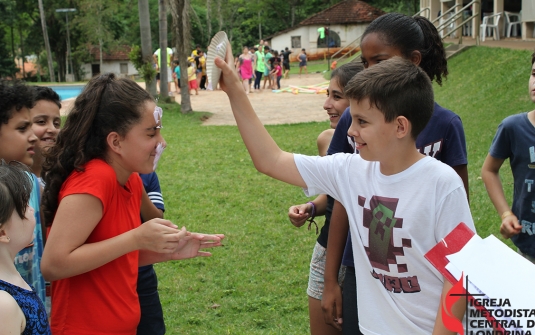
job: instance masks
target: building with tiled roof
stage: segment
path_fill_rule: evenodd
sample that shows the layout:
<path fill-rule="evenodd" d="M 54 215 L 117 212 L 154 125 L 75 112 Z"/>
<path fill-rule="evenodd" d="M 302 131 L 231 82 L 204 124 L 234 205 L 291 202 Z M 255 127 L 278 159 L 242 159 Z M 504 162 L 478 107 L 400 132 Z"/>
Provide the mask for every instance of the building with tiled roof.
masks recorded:
<path fill-rule="evenodd" d="M 301 21 L 298 25 L 276 33 L 266 38 L 274 50 L 281 50 L 287 47 L 293 51 L 292 56 L 297 56 L 302 48 L 305 48 L 309 59 L 320 58 L 330 55 L 351 43 L 360 36 L 361 36 L 368 24 L 378 17 L 385 13 L 381 10 L 374 7 L 363 1 L 347 0 L 338 3 Z"/>
<path fill-rule="evenodd" d="M 82 68 L 84 72 L 84 79 L 88 80 L 101 73 L 112 72 L 120 76 L 129 76 L 129 77 L 139 74 L 129 59 L 128 55 L 131 50 L 131 47 L 127 45 L 123 45 L 109 52 L 102 52 L 102 69 L 100 63 L 100 51 L 98 46 L 93 46 L 89 47 L 89 52 L 91 56 L 91 61 L 82 65 Z"/>

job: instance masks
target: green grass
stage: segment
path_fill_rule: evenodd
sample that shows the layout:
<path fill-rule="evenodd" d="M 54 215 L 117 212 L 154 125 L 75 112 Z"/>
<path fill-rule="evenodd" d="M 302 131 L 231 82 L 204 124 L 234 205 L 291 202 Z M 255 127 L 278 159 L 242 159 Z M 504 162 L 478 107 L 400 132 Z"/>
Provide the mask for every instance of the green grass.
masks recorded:
<path fill-rule="evenodd" d="M 201 113 L 181 115 L 177 105 L 164 105 L 165 112 L 163 134 L 169 143 L 158 169 L 166 205 L 166 218 L 193 231 L 226 234 L 225 247 L 213 250 L 213 257 L 161 264 L 156 266 L 160 282 L 160 293 L 163 305 L 168 334 L 308 334 L 307 287 L 309 261 L 316 235 L 305 228 L 297 229 L 290 224 L 286 215 L 288 206 L 306 201 L 301 190 L 266 177 L 255 170 L 236 127 L 230 126 L 206 127 L 200 124 Z M 450 60 L 450 76 L 441 88 L 436 86 L 436 101 L 461 115 L 465 129 L 468 147 L 471 207 L 479 234 L 483 237 L 498 233 L 500 220 L 488 198 L 482 182 L 478 179 L 481 167 L 498 124 L 505 116 L 534 108 L 527 95 L 527 84 L 530 71 L 530 52 L 479 47 L 470 49 Z M 327 122 L 290 125 L 268 126 L 268 130 L 284 150 L 308 154 L 316 154 L 316 135 L 329 126 Z M 507 197 L 511 200 L 512 180 L 507 161 L 502 171 Z"/>
<path fill-rule="evenodd" d="M 166 218 L 193 231 L 226 233 L 225 247 L 213 251 L 213 257 L 157 265 L 168 334 L 306 334 L 308 325 L 306 292 L 309 260 L 316 236 L 311 230 L 293 228 L 286 216 L 288 206 L 305 200 L 301 190 L 271 179 L 256 171 L 235 126 L 202 127 L 199 120 L 200 114 L 182 115 L 177 111 L 166 111 L 163 132 L 168 145 L 158 169 L 166 206 Z M 283 149 L 310 154 L 316 153 L 316 135 L 329 126 L 327 122 L 267 127 Z"/>
<path fill-rule="evenodd" d="M 473 47 L 454 57 L 449 60 L 450 73 L 442 88 L 435 84 L 435 98 L 438 103 L 456 112 L 462 119 L 466 136 L 469 165 L 469 178 L 471 207 L 474 220 L 479 234 L 484 237 L 492 233 L 501 237 L 499 233 L 500 219 L 488 197 L 483 183 L 480 177 L 480 170 L 488 151 L 498 125 L 506 116 L 534 109 L 533 103 L 529 100 L 528 87 L 528 82 L 531 71 L 531 52 L 506 49 L 482 47 Z M 507 198 L 512 200 L 512 192 L 513 182 L 508 160 L 501 169 L 501 175 Z"/>

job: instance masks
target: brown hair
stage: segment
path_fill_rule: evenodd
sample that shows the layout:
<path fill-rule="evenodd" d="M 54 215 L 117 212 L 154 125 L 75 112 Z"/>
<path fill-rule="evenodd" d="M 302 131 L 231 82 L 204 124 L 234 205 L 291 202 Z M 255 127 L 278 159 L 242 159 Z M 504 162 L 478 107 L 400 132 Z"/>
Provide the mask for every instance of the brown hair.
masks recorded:
<path fill-rule="evenodd" d="M 8 164 L 2 159 L 0 163 L 0 227 L 10 219 L 15 210 L 21 219 L 25 218 L 25 213 L 28 206 L 33 184 L 29 170 L 24 164 L 13 161 Z"/>
<path fill-rule="evenodd" d="M 116 78 L 114 74 L 108 73 L 94 78 L 87 84 L 83 91 L 77 98 L 63 128 L 58 135 L 56 145 L 52 147 L 46 155 L 43 165 L 43 178 L 46 185 L 43 195 L 42 203 L 44 218 L 47 225 L 51 225 L 58 206 L 58 197 L 61 186 L 73 170 L 82 171 L 85 164 L 92 159 L 99 158 L 105 160 L 108 147 L 106 139 L 109 133 L 116 132 L 122 136 L 126 135 L 133 125 L 141 121 L 142 116 L 141 109 L 147 101 L 153 101 L 152 96 L 131 79 L 123 78 Z"/>
<path fill-rule="evenodd" d="M 335 79 L 337 82 L 339 87 L 343 90 L 345 90 L 345 87 L 350 80 L 358 73 L 364 70 L 364 65 L 360 62 L 353 61 L 343 65 L 339 67 L 332 71 L 331 76 L 331 80 Z"/>
<path fill-rule="evenodd" d="M 434 104 L 434 96 L 431 81 L 425 72 L 408 60 L 400 57 L 393 57 L 369 68 L 359 73 L 350 80 L 344 93 L 346 98 L 358 101 L 368 99 L 371 105 L 380 110 L 384 115 L 386 122 L 393 122 L 397 116 L 405 116 L 412 124 L 411 136 L 415 139 L 424 128 L 433 114 Z"/>

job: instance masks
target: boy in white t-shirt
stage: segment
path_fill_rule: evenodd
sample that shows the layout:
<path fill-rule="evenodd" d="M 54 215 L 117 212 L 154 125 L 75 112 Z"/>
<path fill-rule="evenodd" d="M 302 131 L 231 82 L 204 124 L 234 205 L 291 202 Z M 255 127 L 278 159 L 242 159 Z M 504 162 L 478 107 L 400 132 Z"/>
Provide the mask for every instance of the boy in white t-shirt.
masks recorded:
<path fill-rule="evenodd" d="M 415 139 L 431 117 L 434 105 L 432 84 L 425 72 L 410 62 L 397 57 L 382 62 L 359 73 L 346 86 L 345 94 L 350 100 L 352 124 L 348 132 L 354 139 L 360 154 L 339 154 L 323 157 L 311 157 L 285 152 L 280 149 L 261 124 L 243 90 L 232 66 L 231 52 L 225 61 L 215 59 L 223 73 L 220 85 L 229 97 L 240 133 L 257 169 L 274 178 L 304 188 L 307 195 L 324 193 L 331 195 L 346 207 L 349 219 L 357 277 L 360 329 L 365 334 L 453 334 L 442 323 L 441 300 L 452 286 L 425 258 L 425 254 L 462 221 L 475 231 L 462 181 L 452 168 L 433 158 L 424 156 L 416 150 Z M 465 310 L 465 303 L 461 301 L 454 306 L 454 315 L 461 320 Z"/>

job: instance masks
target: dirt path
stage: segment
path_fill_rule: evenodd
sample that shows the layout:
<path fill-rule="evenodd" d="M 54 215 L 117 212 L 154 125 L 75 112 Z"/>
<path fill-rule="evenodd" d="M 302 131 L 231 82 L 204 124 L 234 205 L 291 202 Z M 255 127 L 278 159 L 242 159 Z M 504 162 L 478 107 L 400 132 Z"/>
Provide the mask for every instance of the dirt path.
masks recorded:
<path fill-rule="evenodd" d="M 308 94 L 304 93 L 294 94 L 285 92 L 283 93 L 273 93 L 270 89 L 266 89 L 259 92 L 252 93 L 248 96 L 255 110 L 261 121 L 265 124 L 277 124 L 298 123 L 316 121 L 325 121 L 328 119 L 326 113 L 322 107 L 325 100 L 325 94 Z M 216 91 L 199 91 L 199 95 L 192 95 L 191 100 L 192 106 L 195 111 L 205 111 L 213 113 L 212 117 L 204 121 L 203 125 L 236 125 L 230 108 L 230 104 L 226 95 L 222 90 Z M 288 79 L 281 79 L 281 88 L 285 88 L 291 85 L 300 86 L 318 85 L 327 82 L 321 74 L 315 73 L 301 76 L 293 75 Z M 62 115 L 67 115 L 74 102 L 74 98 L 62 101 L 62 107 L 61 111 Z M 174 97 L 179 104 L 180 102 L 180 94 Z M 144 86 L 142 82 L 140 85 Z"/>
<path fill-rule="evenodd" d="M 281 93 L 274 93 L 267 89 L 252 93 L 248 96 L 255 110 L 261 121 L 265 124 L 275 124 L 298 123 L 316 121 L 327 121 L 327 115 L 322 107 L 325 100 L 325 94 L 310 94 L 300 93 L 295 95 L 287 92 Z M 192 94 L 191 99 L 192 106 L 195 111 L 207 111 L 213 113 L 212 117 L 203 122 L 204 125 L 236 125 L 230 108 L 230 104 L 226 95 L 222 90 L 216 91 L 200 91 L 198 96 Z M 326 82 L 321 74 L 310 74 L 301 76 L 293 75 L 289 80 L 281 79 L 281 88 L 289 87 L 290 85 L 301 86 L 316 85 Z M 180 96 L 176 96 L 176 101 L 180 103 Z"/>

